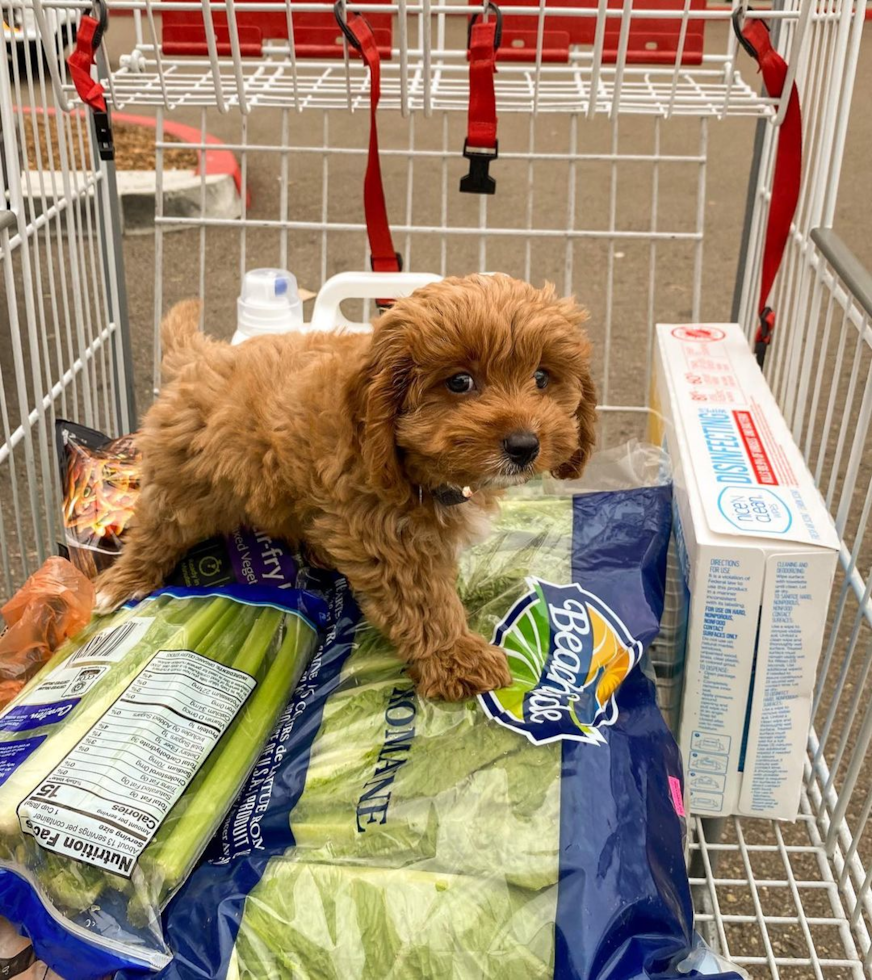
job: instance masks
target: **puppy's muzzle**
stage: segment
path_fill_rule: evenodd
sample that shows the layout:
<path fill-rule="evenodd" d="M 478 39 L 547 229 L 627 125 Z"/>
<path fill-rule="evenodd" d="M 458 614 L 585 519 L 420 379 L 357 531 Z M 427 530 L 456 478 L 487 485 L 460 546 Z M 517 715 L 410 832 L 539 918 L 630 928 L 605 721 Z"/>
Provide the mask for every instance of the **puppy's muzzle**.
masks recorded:
<path fill-rule="evenodd" d="M 538 456 L 540 449 L 539 439 L 534 433 L 527 431 L 520 431 L 509 434 L 503 441 L 503 448 L 506 456 L 517 468 L 524 468 L 532 464 Z"/>

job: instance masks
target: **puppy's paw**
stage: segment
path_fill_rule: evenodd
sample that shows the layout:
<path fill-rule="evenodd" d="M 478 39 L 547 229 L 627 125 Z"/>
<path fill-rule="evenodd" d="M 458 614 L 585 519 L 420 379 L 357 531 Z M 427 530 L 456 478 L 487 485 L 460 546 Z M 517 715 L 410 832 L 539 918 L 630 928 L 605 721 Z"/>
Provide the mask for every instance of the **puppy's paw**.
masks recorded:
<path fill-rule="evenodd" d="M 96 579 L 96 597 L 94 611 L 97 615 L 106 615 L 113 612 L 129 600 L 138 600 L 149 594 L 152 589 L 130 584 L 125 577 L 113 574 L 114 570 L 110 569 Z"/>
<path fill-rule="evenodd" d="M 504 650 L 487 643 L 484 639 L 474 634 L 469 634 L 460 638 L 449 651 L 414 663 L 410 672 L 415 681 L 418 693 L 425 697 L 454 702 L 468 699 L 482 693 L 510 685 L 512 680 Z"/>
<path fill-rule="evenodd" d="M 107 615 L 115 611 L 121 603 L 116 601 L 110 590 L 101 589 L 96 594 L 94 609 L 94 614 L 102 616 Z"/>

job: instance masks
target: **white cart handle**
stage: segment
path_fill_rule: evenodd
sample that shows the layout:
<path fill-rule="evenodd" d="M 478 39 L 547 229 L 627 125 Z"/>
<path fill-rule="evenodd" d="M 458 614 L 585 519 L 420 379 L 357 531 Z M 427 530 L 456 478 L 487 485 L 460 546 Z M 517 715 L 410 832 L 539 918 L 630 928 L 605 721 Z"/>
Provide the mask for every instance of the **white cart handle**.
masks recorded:
<path fill-rule="evenodd" d="M 440 280 L 439 276 L 428 273 L 394 273 L 344 272 L 331 277 L 322 287 L 315 301 L 311 321 L 304 329 L 311 330 L 332 330 L 340 327 L 350 331 L 366 331 L 372 328 L 370 324 L 350 321 L 341 314 L 340 306 L 343 300 L 386 297 L 397 298 L 406 297 L 419 288 Z"/>

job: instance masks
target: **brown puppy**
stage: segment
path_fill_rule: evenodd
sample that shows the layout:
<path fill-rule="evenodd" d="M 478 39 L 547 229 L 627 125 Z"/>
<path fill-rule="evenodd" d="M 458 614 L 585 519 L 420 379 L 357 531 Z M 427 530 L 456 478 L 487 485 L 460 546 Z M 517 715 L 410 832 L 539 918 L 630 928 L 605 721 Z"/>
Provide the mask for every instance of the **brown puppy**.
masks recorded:
<path fill-rule="evenodd" d="M 198 333 L 199 303 L 179 303 L 163 324 L 165 387 L 145 417 L 139 441 L 143 454 L 142 490 L 134 525 L 120 560 L 97 582 L 103 611 L 159 587 L 186 550 L 202 539 L 245 523 L 295 543 L 304 540 L 315 561 L 340 569 L 354 589 L 369 620 L 395 643 L 422 695 L 456 701 L 510 682 L 504 653 L 470 631 L 456 590 L 457 550 L 480 534 L 482 521 L 504 488 L 549 471 L 562 479 L 579 476 L 594 443 L 595 391 L 589 371 L 589 345 L 581 327 L 587 316 L 574 302 L 503 276 L 470 276 L 435 283 L 398 302 L 376 321 L 372 334 L 312 333 L 256 338 L 234 348 Z"/>

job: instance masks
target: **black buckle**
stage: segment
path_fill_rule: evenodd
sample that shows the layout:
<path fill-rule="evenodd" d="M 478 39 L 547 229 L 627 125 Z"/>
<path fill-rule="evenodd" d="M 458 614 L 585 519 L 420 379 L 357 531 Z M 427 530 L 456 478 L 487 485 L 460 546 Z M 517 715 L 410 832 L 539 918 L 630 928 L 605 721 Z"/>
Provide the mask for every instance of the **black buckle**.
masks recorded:
<path fill-rule="evenodd" d="M 500 46 L 502 34 L 502 13 L 498 5 L 491 0 L 486 0 L 484 7 L 485 14 L 492 10 L 497 20 L 494 41 L 494 50 L 497 50 Z M 480 14 L 477 13 L 471 16 L 468 26 L 467 41 L 467 49 L 471 48 L 472 29 Z"/>
<path fill-rule="evenodd" d="M 775 316 L 773 310 L 767 306 L 761 312 L 759 318 L 759 324 L 755 341 L 755 355 L 757 362 L 761 369 L 763 368 L 767 349 L 771 342 L 775 321 Z"/>
<path fill-rule="evenodd" d="M 93 110 L 93 115 L 98 151 L 100 159 L 104 161 L 110 161 L 114 160 L 114 142 L 108 112 L 97 110 Z"/>
<path fill-rule="evenodd" d="M 344 11 L 344 0 L 336 0 L 334 7 L 334 16 L 339 27 L 350 45 L 357 50 L 361 51 L 361 45 L 357 38 L 349 27 L 343 15 Z M 358 14 L 355 16 L 362 17 L 362 15 Z"/>
<path fill-rule="evenodd" d="M 758 59 L 758 53 L 752 44 L 745 37 L 742 32 L 744 17 L 740 6 L 733 11 L 731 19 L 733 30 L 738 41 L 747 54 L 756 60 Z M 764 27 L 769 31 L 769 25 L 766 21 L 762 21 Z M 749 4 L 748 10 L 752 9 Z"/>
<path fill-rule="evenodd" d="M 398 252 L 394 252 L 398 265 L 398 270 L 396 271 L 403 272 L 403 256 Z M 378 271 L 374 269 L 375 262 L 375 258 L 371 253 L 370 258 L 370 265 L 373 272 Z"/>
<path fill-rule="evenodd" d="M 463 156 L 469 160 L 470 169 L 468 174 L 462 177 L 460 183 L 460 192 L 494 195 L 496 187 L 496 180 L 489 175 L 489 168 L 490 162 L 498 158 L 498 140 L 492 150 L 485 148 L 470 150 L 468 144 L 468 139 L 464 139 Z"/>

